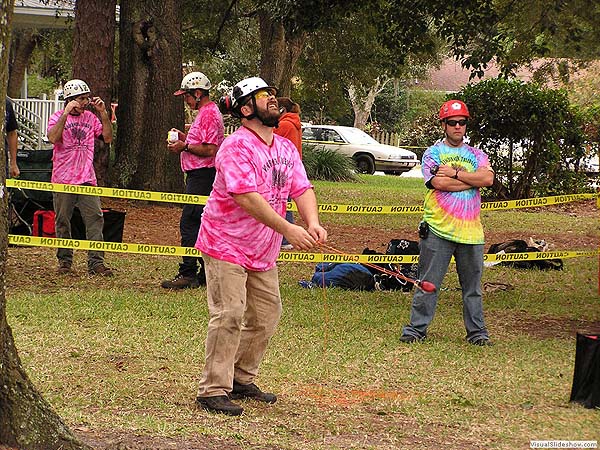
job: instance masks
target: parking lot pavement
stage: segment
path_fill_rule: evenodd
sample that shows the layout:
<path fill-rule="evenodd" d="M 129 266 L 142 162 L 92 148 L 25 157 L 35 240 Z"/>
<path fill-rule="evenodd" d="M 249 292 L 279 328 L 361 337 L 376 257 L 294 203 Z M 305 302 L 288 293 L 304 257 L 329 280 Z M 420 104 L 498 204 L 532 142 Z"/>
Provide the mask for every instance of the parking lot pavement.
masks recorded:
<path fill-rule="evenodd" d="M 402 177 L 415 178 L 423 178 L 420 165 L 416 165 L 418 166 L 413 167 L 410 171 L 406 172 L 401 175 Z"/>

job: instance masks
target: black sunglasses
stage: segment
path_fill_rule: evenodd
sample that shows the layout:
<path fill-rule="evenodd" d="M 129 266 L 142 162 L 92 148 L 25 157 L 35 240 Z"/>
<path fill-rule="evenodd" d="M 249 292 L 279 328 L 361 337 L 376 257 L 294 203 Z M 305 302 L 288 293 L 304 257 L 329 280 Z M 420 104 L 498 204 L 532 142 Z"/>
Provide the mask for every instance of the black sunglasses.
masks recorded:
<path fill-rule="evenodd" d="M 448 119 L 444 122 L 448 125 L 452 127 L 456 126 L 457 124 L 461 126 L 461 127 L 466 125 L 467 123 L 467 119 L 456 120 Z"/>

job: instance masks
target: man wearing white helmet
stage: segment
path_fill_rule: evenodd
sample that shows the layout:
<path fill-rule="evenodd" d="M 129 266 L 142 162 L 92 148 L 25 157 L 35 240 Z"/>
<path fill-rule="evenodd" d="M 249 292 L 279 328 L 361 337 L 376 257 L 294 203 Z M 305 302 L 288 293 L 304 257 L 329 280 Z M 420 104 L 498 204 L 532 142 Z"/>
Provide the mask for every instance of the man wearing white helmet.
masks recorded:
<path fill-rule="evenodd" d="M 177 133 L 177 140 L 168 141 L 167 147 L 170 152 L 180 155 L 181 167 L 185 175 L 185 192 L 189 194 L 208 196 L 211 191 L 215 176 L 215 170 L 214 166 L 215 156 L 224 138 L 224 126 L 222 117 L 216 104 L 210 100 L 209 95 L 211 84 L 208 78 L 202 72 L 192 72 L 183 78 L 180 89 L 176 91 L 174 95 L 183 97 L 185 103 L 193 110 L 199 111 L 187 134 L 174 128 L 170 131 Z M 161 284 L 162 288 L 173 289 L 195 288 L 206 283 L 206 278 L 202 258 L 188 257 L 183 257 L 179 267 L 178 273 L 173 280 L 164 280 Z M 204 206 L 197 204 L 185 204 L 182 210 L 180 222 L 181 246 L 186 247 L 193 247 L 197 238 Z"/>
<path fill-rule="evenodd" d="M 216 179 L 205 208 L 196 246 L 203 253 L 206 267 L 209 320 L 206 344 L 206 359 L 196 402 L 202 408 L 208 411 L 240 416 L 244 409 L 230 400 L 247 398 L 267 403 L 275 402 L 277 397 L 258 388 L 254 382 L 269 340 L 274 333 L 282 312 L 276 263 L 283 235 L 297 250 L 307 250 L 326 240 L 327 232 L 319 223 L 316 198 L 296 148 L 292 142 L 274 133 L 280 114 L 276 96 L 277 90 L 257 76 L 236 83 L 231 96 L 221 100 L 222 110 L 240 118 L 242 126 L 224 141 L 216 158 Z M 288 196 L 295 201 L 306 228 L 287 222 L 285 216 Z"/>
<path fill-rule="evenodd" d="M 54 145 L 51 183 L 97 186 L 97 181 L 93 165 L 94 155 L 94 139 L 100 137 L 107 143 L 112 142 L 112 126 L 104 103 L 100 97 L 91 97 L 88 85 L 83 80 L 74 79 L 65 83 L 63 90 L 65 101 L 65 108 L 51 115 L 48 125 L 48 138 Z M 53 193 L 53 202 L 55 213 L 55 228 L 57 238 L 71 238 L 71 219 L 75 206 L 79 209 L 86 228 L 86 240 L 103 241 L 103 216 L 99 197 L 86 195 L 65 193 Z M 104 265 L 104 251 L 88 251 L 88 272 L 92 275 L 113 276 L 113 271 Z M 72 272 L 73 249 L 58 248 L 59 274 L 67 274 Z M 99 119 L 91 110 L 95 110 L 99 115 Z"/>

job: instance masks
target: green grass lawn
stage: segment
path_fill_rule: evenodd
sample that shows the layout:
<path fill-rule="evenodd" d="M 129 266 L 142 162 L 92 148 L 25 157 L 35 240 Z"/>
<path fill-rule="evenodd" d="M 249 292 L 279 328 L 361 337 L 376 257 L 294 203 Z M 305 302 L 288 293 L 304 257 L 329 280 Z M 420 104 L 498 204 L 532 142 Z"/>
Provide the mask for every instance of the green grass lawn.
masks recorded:
<path fill-rule="evenodd" d="M 567 259 L 564 272 L 521 271 L 498 266 L 484 270 L 484 281 L 511 283 L 515 289 L 486 294 L 484 299 L 487 323 L 496 346 L 485 349 L 465 344 L 457 276 L 451 268 L 427 342 L 408 346 L 398 341 L 402 325 L 407 322 L 412 295 L 398 292 L 350 292 L 337 289 L 307 290 L 298 287 L 297 280 L 311 276 L 314 267 L 299 263 L 280 263 L 281 290 L 284 306 L 282 321 L 265 358 L 257 384 L 280 395 L 278 403 L 268 406 L 244 401 L 245 413 L 239 418 L 216 416 L 195 409 L 193 404 L 202 363 L 207 320 L 206 289 L 168 293 L 157 286 L 173 269 L 176 258 L 140 255 L 107 254 L 118 275 L 111 279 L 88 278 L 84 273 L 84 254 L 76 252 L 77 277 L 56 278 L 53 249 L 10 247 L 7 271 L 8 319 L 26 369 L 36 385 L 71 427 L 170 437 L 223 439 L 223 448 L 345 449 L 527 449 L 531 439 L 591 440 L 600 438 L 600 412 L 569 403 L 577 330 L 600 330 L 600 303 L 598 293 L 598 257 Z M 366 183 L 315 183 L 320 203 L 420 205 L 424 190 L 420 181 L 395 177 L 365 177 Z M 575 231 L 597 246 L 597 218 L 541 210 L 485 212 L 485 230 L 506 229 L 520 235 L 534 231 L 538 235 Z M 407 229 L 418 223 L 418 215 L 368 216 L 326 214 L 323 219 L 333 228 L 358 221 L 387 229 Z"/>

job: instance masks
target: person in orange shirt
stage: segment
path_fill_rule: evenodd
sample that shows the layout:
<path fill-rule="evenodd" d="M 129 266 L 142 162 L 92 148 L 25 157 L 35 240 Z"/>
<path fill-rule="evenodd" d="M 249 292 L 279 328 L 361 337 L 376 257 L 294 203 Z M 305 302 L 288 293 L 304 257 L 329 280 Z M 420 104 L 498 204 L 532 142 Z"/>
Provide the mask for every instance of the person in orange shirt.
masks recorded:
<path fill-rule="evenodd" d="M 301 159 L 302 159 L 302 133 L 300 115 L 300 106 L 288 97 L 278 97 L 277 99 L 281 114 L 277 128 L 275 128 L 274 133 L 279 135 L 288 139 L 294 144 L 298 151 Z M 291 250 L 293 247 L 284 237 L 282 243 L 282 250 Z M 286 220 L 290 223 L 294 223 L 293 213 L 290 211 L 286 211 Z"/>
<path fill-rule="evenodd" d="M 300 106 L 288 97 L 279 97 L 277 100 L 282 114 L 280 118 L 278 127 L 274 129 L 275 134 L 282 136 L 292 141 L 298 150 L 301 159 L 302 157 L 302 133 L 300 115 Z"/>

